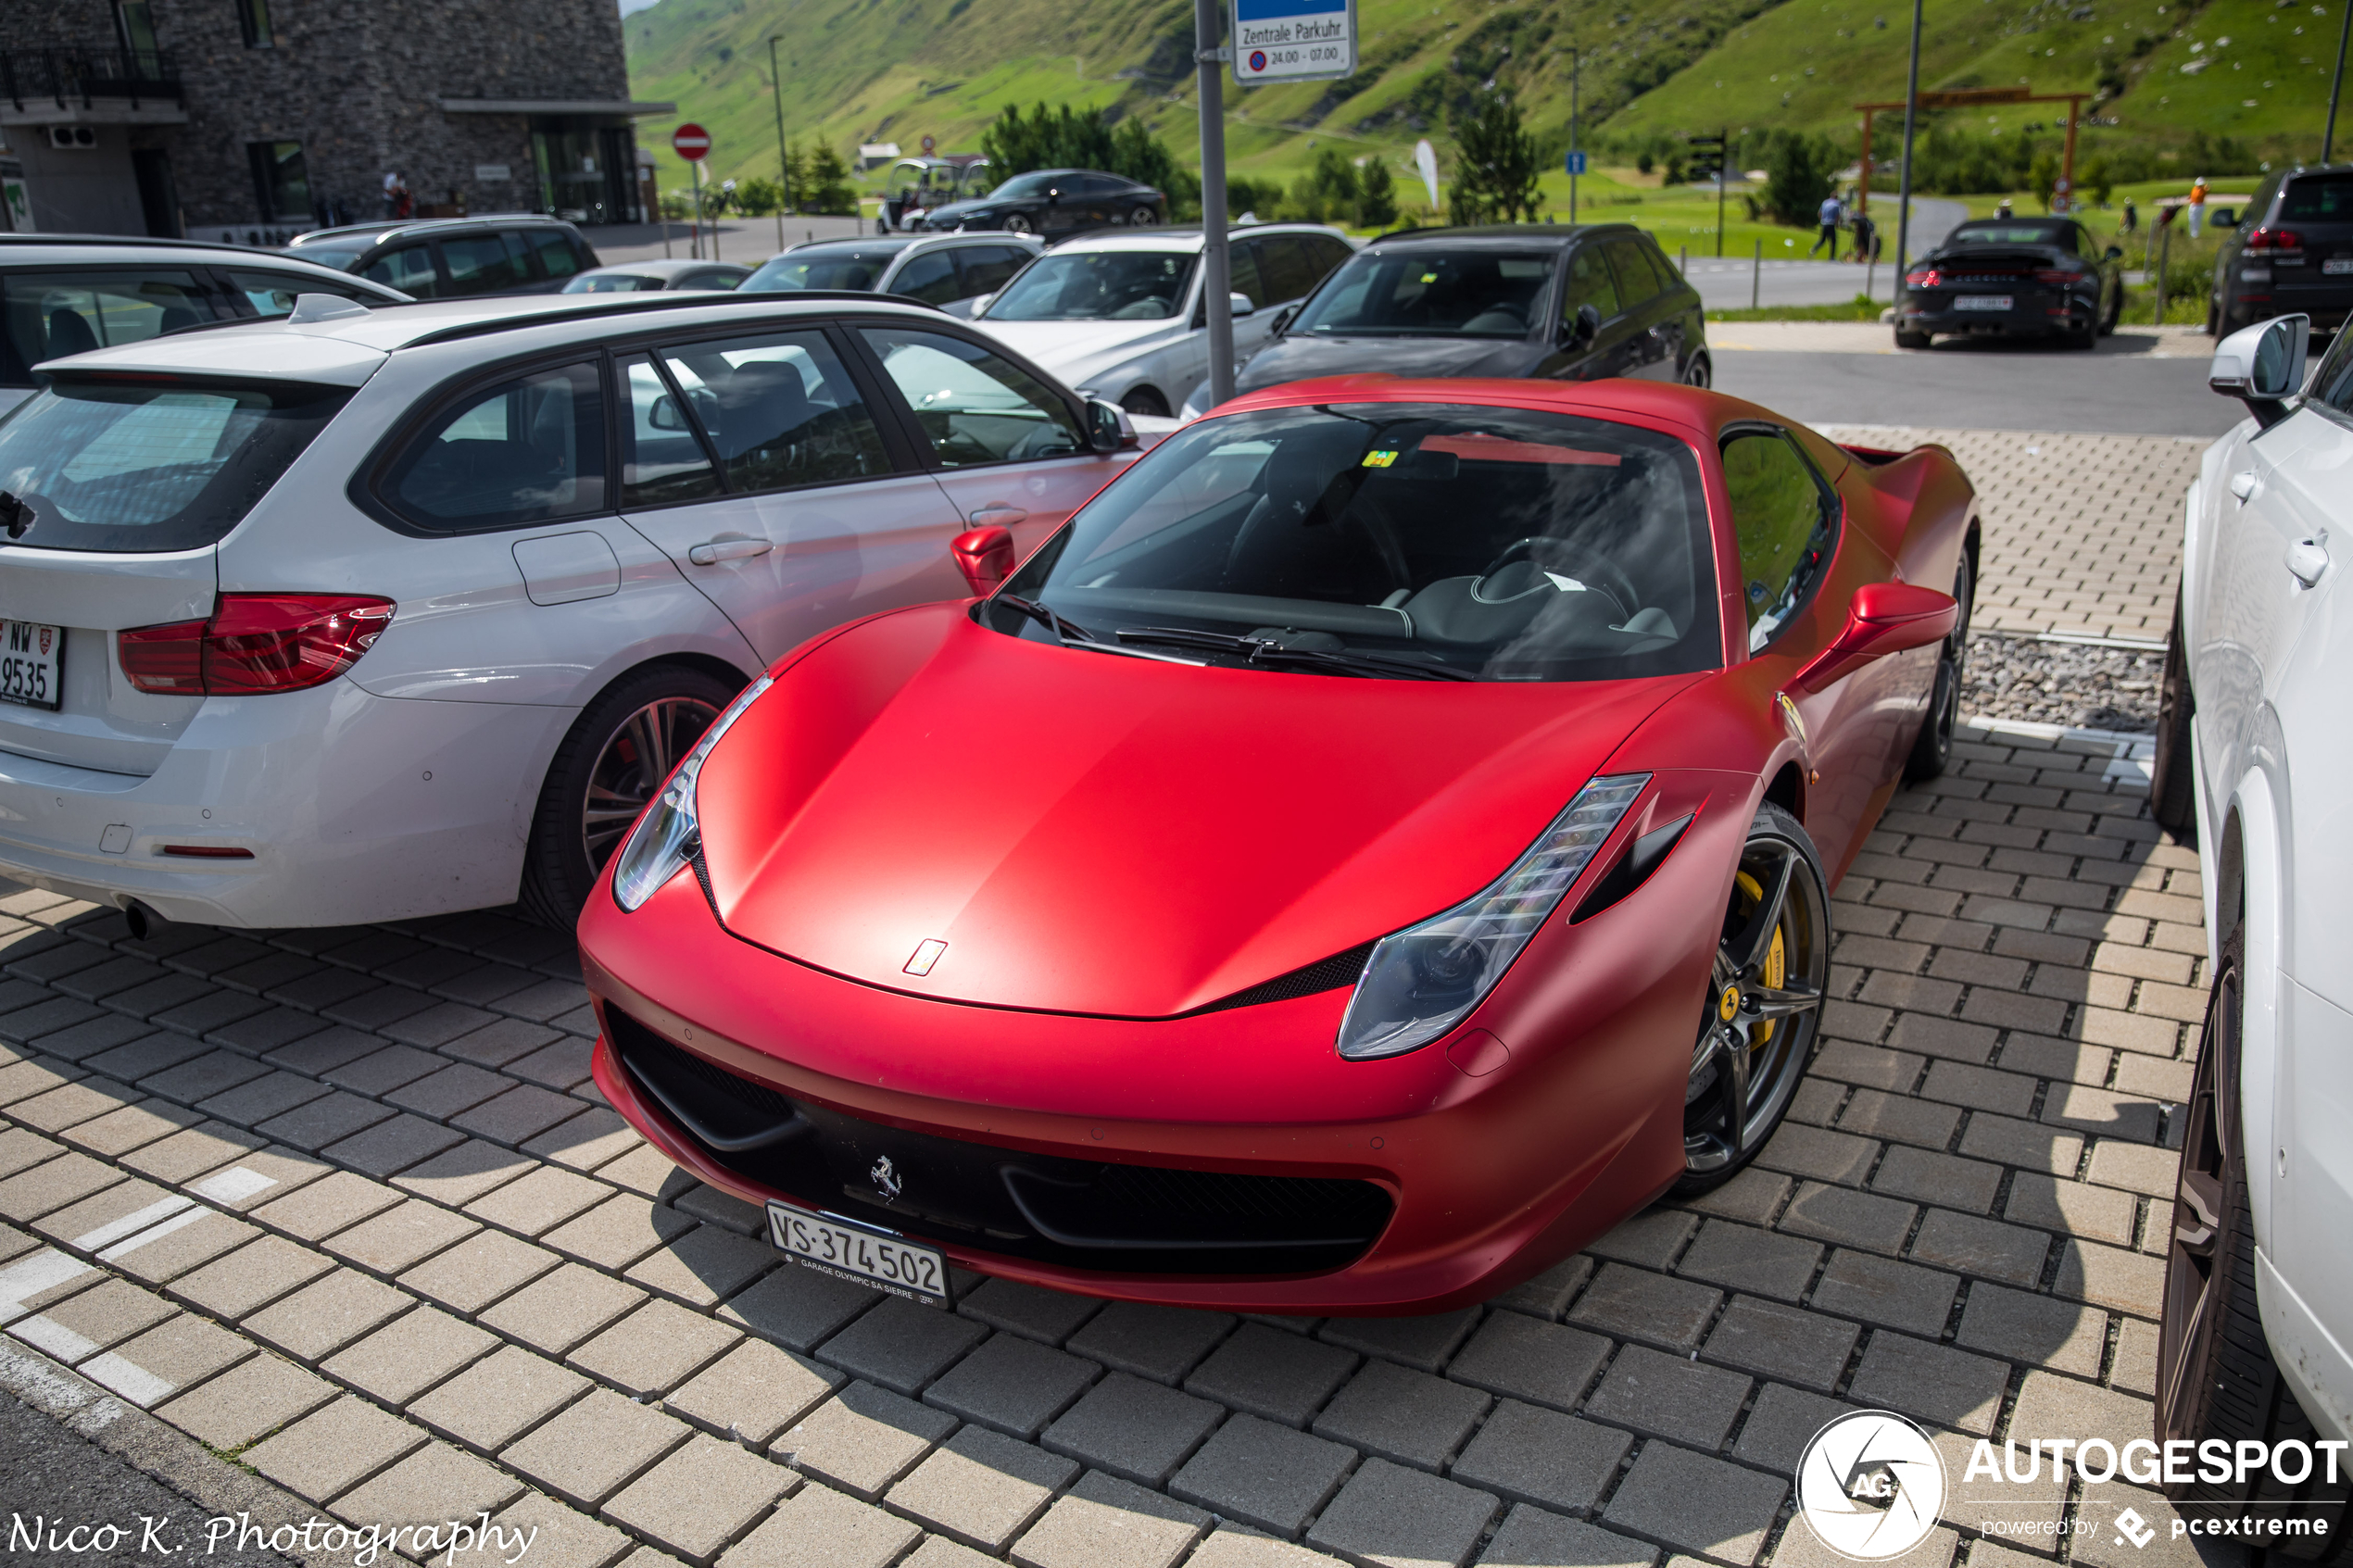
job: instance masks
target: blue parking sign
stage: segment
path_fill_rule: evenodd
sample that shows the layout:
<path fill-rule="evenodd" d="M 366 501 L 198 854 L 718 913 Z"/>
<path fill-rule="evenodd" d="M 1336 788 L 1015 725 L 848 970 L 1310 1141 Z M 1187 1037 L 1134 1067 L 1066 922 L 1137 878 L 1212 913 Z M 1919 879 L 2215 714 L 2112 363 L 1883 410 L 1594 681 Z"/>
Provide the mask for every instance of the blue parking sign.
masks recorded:
<path fill-rule="evenodd" d="M 1587 172 L 1587 154 L 1581 150 L 1573 150 L 1567 153 L 1565 162 L 1566 172 L 1574 176 L 1581 176 Z"/>

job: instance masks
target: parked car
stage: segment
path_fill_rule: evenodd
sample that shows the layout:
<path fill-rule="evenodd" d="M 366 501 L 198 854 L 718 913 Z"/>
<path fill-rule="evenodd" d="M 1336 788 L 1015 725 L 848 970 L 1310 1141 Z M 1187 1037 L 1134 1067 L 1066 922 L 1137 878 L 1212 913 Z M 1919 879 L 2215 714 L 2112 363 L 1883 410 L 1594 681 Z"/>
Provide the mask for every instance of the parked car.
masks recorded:
<path fill-rule="evenodd" d="M 1711 374 L 1700 297 L 1642 232 L 1626 224 L 1575 226 L 1491 226 L 1409 232 L 1376 239 L 1327 277 L 1298 310 L 1274 315 L 1236 377 L 1239 392 L 1315 377 L 1376 370 L 1412 376 L 1582 379 L 1629 376 L 1706 386 Z"/>
<path fill-rule="evenodd" d="M 2207 332 L 2224 336 L 2256 321 L 2291 313 L 2303 313 L 2320 329 L 2334 331 L 2353 313 L 2353 165 L 2338 164 L 2293 169 L 2268 176 L 2243 209 L 2216 208 L 2212 220 L 2224 237 L 2212 274 Z"/>
<path fill-rule="evenodd" d="M 14 647 L 0 671 L 0 872 L 19 881 L 179 921 L 233 926 L 340 924 L 524 901 L 550 920 L 566 922 L 641 805 L 746 681 L 808 638 L 855 616 L 973 591 L 950 545 L 978 523 L 1009 530 L 1012 549 L 1034 546 L 1134 456 L 1120 411 L 1085 402 L 965 324 L 911 304 L 663 294 L 648 297 L 425 302 L 382 313 L 311 295 L 285 320 L 153 339 L 43 365 L 44 385 L 0 424 L 0 485 L 21 506 L 0 546 L 0 612 Z"/>
<path fill-rule="evenodd" d="M 949 1264 L 1088 1295 L 1267 1313 L 1435 1312 L 1481 1301 L 1562 1260 L 1668 1188 L 1694 1196 L 1743 1170 L 1783 1119 L 1816 1044 L 1834 941 L 1832 891 L 1898 781 L 1946 766 L 1977 546 L 1975 497 L 1949 452 L 1844 449 L 1756 406 L 1687 387 L 1354 378 L 1303 383 L 1239 398 L 1154 447 L 985 600 L 875 616 L 778 665 L 728 708 L 639 822 L 580 917 L 584 973 L 601 1019 L 594 1077 L 610 1104 L 693 1176 L 767 1209 L 772 1240 L 794 1256 L 933 1301 L 950 1296 Z"/>
<path fill-rule="evenodd" d="M 595 267 L 570 279 L 559 292 L 566 294 L 606 294 L 688 290 L 726 291 L 736 289 L 753 270 L 738 264 L 686 259 L 658 259 L 633 263 Z"/>
<path fill-rule="evenodd" d="M 31 394 L 33 364 L 106 345 L 133 343 L 199 323 L 284 316 L 301 292 L 321 293 L 369 306 L 409 302 L 403 293 L 284 256 L 230 245 L 99 236 L 0 234 L 0 309 L 6 324 L 0 344 L 0 413 Z"/>
<path fill-rule="evenodd" d="M 2102 243 L 2079 222 L 2064 218 L 1969 220 L 1955 227 L 1939 246 L 1909 266 L 1897 301 L 1894 341 L 1899 348 L 1930 348 L 1936 334 L 2055 338 L 2064 346 L 2088 349 L 2116 326 L 2124 300 L 2120 249 Z"/>
<path fill-rule="evenodd" d="M 1008 178 L 986 194 L 938 206 L 910 220 L 916 229 L 935 231 L 983 229 L 1055 236 L 1105 227 L 1148 228 L 1167 222 L 1166 194 L 1123 176 L 1098 170 L 1066 169 L 1035 170 Z"/>
<path fill-rule="evenodd" d="M 1115 401 L 1134 415 L 1164 416 L 1187 403 L 1208 374 L 1207 308 L 1201 259 L 1206 239 L 1199 230 L 1089 236 L 1057 245 L 1032 264 L 975 315 L 978 325 L 1089 395 Z M 1237 356 L 1247 355 L 1266 338 L 1281 307 L 1308 295 L 1324 276 L 1353 254 L 1343 233 L 1315 224 L 1254 226 L 1230 239 L 1231 305 Z"/>
<path fill-rule="evenodd" d="M 570 279 L 601 264 L 594 249 L 572 223 L 529 214 L 508 214 L 468 219 L 371 223 L 312 231 L 297 237 L 283 254 L 318 262 L 399 290 L 420 299 L 560 292 Z"/>
<path fill-rule="evenodd" d="M 2334 894 L 2353 855 L 2344 782 L 2353 759 L 2344 693 L 2353 668 L 2353 625 L 2344 584 L 2353 515 L 2342 477 L 2353 461 L 2353 333 L 2339 332 L 2306 387 L 2307 316 L 2298 313 L 2235 332 L 2216 348 L 2212 386 L 2246 399 L 2253 417 L 2208 448 L 2186 502 L 2181 585 L 2164 667 L 2150 804 L 2157 821 L 2199 847 L 2210 991 L 2183 1127 L 2177 1194 L 2165 1242 L 2165 1290 L 2156 1376 L 2158 1439 L 2259 1445 L 2353 1437 L 2353 933 Z M 2183 1515 L 2263 1522 L 2318 1521 L 2316 1536 L 2264 1535 L 2275 1559 L 2334 1562 L 2344 1556 L 2351 1466 L 2341 1463 L 2286 1486 L 2259 1471 L 2167 1487 Z"/>
<path fill-rule="evenodd" d="M 928 210 L 983 194 L 989 185 L 990 160 L 984 157 L 961 155 L 951 157 L 925 157 L 900 158 L 884 179 L 887 193 L 882 199 L 877 232 L 883 233 L 915 226 L 913 220 Z"/>
<path fill-rule="evenodd" d="M 993 293 L 1045 248 L 1031 235 L 993 232 L 967 234 L 913 234 L 815 241 L 790 247 L 757 269 L 741 286 L 745 293 L 843 290 L 895 295 L 934 305 L 960 317 L 969 316 L 974 302 Z"/>

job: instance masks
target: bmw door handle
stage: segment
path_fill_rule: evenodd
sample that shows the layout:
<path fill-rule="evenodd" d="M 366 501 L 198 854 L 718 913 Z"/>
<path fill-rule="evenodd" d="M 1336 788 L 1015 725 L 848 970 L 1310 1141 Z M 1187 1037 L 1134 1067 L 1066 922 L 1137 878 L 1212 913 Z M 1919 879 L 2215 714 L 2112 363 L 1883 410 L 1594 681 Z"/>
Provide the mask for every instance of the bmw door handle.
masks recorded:
<path fill-rule="evenodd" d="M 1026 521 L 1029 515 L 1026 509 L 1007 503 L 989 503 L 969 514 L 969 521 L 975 526 L 1012 526 Z"/>
<path fill-rule="evenodd" d="M 722 562 L 753 558 L 769 552 L 773 546 L 771 541 L 742 536 L 723 536 L 691 546 L 687 553 L 691 563 L 707 566 Z"/>
<path fill-rule="evenodd" d="M 2302 585 L 2309 588 L 2315 585 L 2330 564 L 2325 533 L 2318 533 L 2295 542 L 2289 546 L 2285 556 L 2285 565 Z"/>

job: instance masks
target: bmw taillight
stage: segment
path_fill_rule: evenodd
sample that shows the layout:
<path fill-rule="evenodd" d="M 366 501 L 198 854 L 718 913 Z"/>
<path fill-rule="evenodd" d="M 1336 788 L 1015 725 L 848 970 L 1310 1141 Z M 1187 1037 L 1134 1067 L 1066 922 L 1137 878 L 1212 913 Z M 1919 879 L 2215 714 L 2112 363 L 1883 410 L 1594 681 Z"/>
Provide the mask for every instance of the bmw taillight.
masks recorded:
<path fill-rule="evenodd" d="M 2301 238 L 2293 232 L 2269 228 L 2257 228 L 2246 235 L 2242 248 L 2248 251 L 2270 250 L 2296 250 L 2301 248 Z"/>
<path fill-rule="evenodd" d="M 298 690 L 322 684 L 347 671 L 371 646 L 396 611 L 394 602 L 378 597 L 319 595 L 222 594 L 210 618 L 122 631 L 118 635 L 119 663 L 126 678 L 136 690 L 165 695 L 245 695 Z"/>

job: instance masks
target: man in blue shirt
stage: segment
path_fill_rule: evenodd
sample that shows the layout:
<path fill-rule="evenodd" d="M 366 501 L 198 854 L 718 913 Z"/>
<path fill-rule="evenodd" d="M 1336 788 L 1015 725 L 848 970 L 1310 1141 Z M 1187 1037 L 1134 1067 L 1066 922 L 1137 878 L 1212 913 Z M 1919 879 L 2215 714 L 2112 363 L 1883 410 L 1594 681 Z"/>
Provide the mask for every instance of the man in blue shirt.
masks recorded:
<path fill-rule="evenodd" d="M 1834 192 L 1823 199 L 1818 211 L 1819 231 L 1817 241 L 1807 253 L 1809 258 L 1826 245 L 1830 247 L 1830 259 L 1835 262 L 1838 231 L 1844 216 L 1843 205 Z"/>

